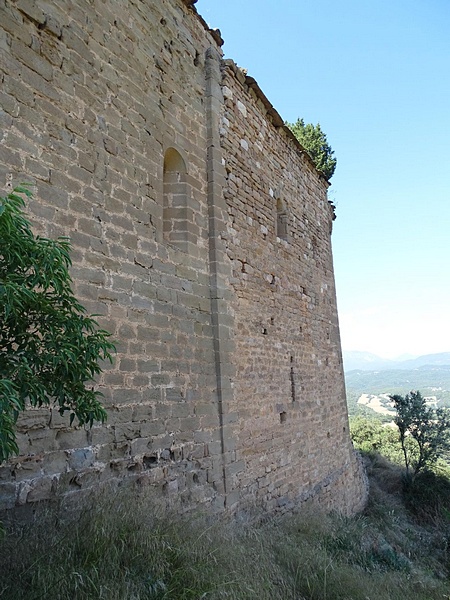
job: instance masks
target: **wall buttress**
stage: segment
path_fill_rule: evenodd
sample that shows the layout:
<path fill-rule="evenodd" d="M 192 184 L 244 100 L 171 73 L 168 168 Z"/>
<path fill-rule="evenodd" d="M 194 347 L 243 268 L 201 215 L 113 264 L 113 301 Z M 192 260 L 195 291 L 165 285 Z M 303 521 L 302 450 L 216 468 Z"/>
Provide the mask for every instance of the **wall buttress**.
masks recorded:
<path fill-rule="evenodd" d="M 230 294 L 228 281 L 231 274 L 221 234 L 226 230 L 227 208 L 223 193 L 225 182 L 225 169 L 223 165 L 219 134 L 219 122 L 223 99 L 221 87 L 220 54 L 215 48 L 211 47 L 207 50 L 205 63 L 206 73 L 206 110 L 207 132 L 207 197 L 208 201 L 211 314 L 213 331 L 217 388 L 217 403 L 221 432 L 223 478 L 226 506 L 232 504 L 237 500 L 231 492 L 233 487 L 229 475 L 229 466 L 233 459 L 235 444 L 233 429 L 234 416 L 230 412 L 229 407 L 233 397 L 233 391 L 231 383 L 232 365 L 231 359 L 233 347 L 232 336 L 233 320 L 227 300 Z"/>

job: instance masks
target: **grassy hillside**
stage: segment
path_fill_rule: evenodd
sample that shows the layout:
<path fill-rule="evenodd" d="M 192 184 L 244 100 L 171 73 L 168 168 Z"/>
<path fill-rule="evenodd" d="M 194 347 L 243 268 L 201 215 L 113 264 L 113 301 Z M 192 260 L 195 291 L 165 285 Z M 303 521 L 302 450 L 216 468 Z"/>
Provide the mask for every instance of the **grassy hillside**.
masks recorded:
<path fill-rule="evenodd" d="M 431 502 L 422 515 L 402 497 L 401 470 L 378 457 L 370 460 L 369 467 L 371 487 L 369 505 L 364 513 L 351 519 L 335 515 L 325 516 L 312 506 L 306 507 L 299 514 L 274 518 L 256 523 L 209 521 L 200 515 L 181 517 L 157 511 L 146 496 L 124 492 L 113 499 L 101 498 L 74 520 L 61 520 L 55 511 L 42 508 L 36 511 L 32 527 L 11 526 L 0 544 L 0 599 L 5 600 L 148 600 L 180 599 L 317 600 L 442 600 L 449 597 L 449 555 L 450 529 L 443 512 Z"/>

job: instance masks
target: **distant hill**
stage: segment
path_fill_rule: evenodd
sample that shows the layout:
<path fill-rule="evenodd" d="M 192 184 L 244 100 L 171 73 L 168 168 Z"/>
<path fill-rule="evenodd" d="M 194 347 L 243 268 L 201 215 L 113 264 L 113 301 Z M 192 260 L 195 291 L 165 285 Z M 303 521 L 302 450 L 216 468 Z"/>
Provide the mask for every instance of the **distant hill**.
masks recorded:
<path fill-rule="evenodd" d="M 380 357 L 372 353 L 359 351 L 343 351 L 343 360 L 345 373 L 354 370 L 367 370 L 371 371 L 374 370 L 389 369 L 395 362 Z"/>
<path fill-rule="evenodd" d="M 357 351 L 343 351 L 344 369 L 346 373 L 355 370 L 369 371 L 390 370 L 406 370 L 415 369 L 426 366 L 450 366 L 450 352 L 429 354 L 406 360 L 392 360 L 384 359 L 372 353 Z"/>
<path fill-rule="evenodd" d="M 435 399 L 439 406 L 445 406 L 450 407 L 450 365 L 438 365 L 425 365 L 410 369 L 405 368 L 399 369 L 381 369 L 372 371 L 364 370 L 353 370 L 345 373 L 345 377 L 347 396 L 347 403 L 350 415 L 361 413 L 367 414 L 368 409 L 359 405 L 358 400 L 363 395 L 378 396 L 398 394 L 403 395 L 413 390 L 419 390 L 424 397 L 430 397 Z"/>
<path fill-rule="evenodd" d="M 414 369 L 400 369 L 369 371 L 356 370 L 346 373 L 345 377 L 347 389 L 355 392 L 372 394 L 387 393 L 406 393 L 412 390 L 418 389 L 424 393 L 436 395 L 437 391 L 450 391 L 450 365 L 437 365 L 435 366 L 425 366 Z"/>
<path fill-rule="evenodd" d="M 414 359 L 402 361 L 397 364 L 396 368 L 405 369 L 410 369 L 419 368 L 427 366 L 450 366 L 450 352 L 443 352 L 445 353 L 440 353 L 424 355 Z"/>
<path fill-rule="evenodd" d="M 419 390 L 423 396 L 435 398 L 440 406 L 450 406 L 450 352 L 430 354 L 404 360 L 387 360 L 367 352 L 344 352 L 343 355 L 347 396 L 347 402 L 350 415 L 361 413 L 366 414 L 374 414 L 372 410 L 358 403 L 358 399 L 363 395 L 376 396 L 399 394 L 403 395 L 413 390 Z"/>

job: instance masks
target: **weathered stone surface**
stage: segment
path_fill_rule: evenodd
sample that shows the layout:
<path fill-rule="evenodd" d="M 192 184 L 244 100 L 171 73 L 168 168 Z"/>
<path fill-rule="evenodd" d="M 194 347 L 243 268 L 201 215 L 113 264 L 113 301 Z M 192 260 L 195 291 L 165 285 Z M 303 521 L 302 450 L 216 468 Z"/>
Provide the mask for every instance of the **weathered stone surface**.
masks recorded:
<path fill-rule="evenodd" d="M 77 297 L 113 335 L 118 351 L 113 366 L 106 364 L 97 384 L 104 393 L 109 422 L 90 429 L 68 427 L 68 419 L 42 409 L 26 411 L 19 421 L 21 455 L 1 467 L 0 507 L 52 498 L 58 494 L 71 497 L 105 481 L 128 478 L 150 486 L 172 503 L 203 504 L 214 510 L 252 510 L 254 506 L 283 511 L 312 496 L 328 508 L 352 512 L 364 502 L 364 483 L 349 440 L 334 286 L 330 236 L 333 213 L 326 196 L 327 184 L 282 125 L 283 121 L 256 84 L 231 61 L 222 61 L 221 40 L 196 13 L 192 1 L 170 0 L 132 5 L 124 0 L 95 0 L 87 3 L 2 0 L 0 4 L 0 105 L 0 186 L 10 186 L 28 179 L 35 184 L 35 196 L 28 208 L 36 233 L 48 236 L 69 235 L 72 241 L 73 276 Z"/>

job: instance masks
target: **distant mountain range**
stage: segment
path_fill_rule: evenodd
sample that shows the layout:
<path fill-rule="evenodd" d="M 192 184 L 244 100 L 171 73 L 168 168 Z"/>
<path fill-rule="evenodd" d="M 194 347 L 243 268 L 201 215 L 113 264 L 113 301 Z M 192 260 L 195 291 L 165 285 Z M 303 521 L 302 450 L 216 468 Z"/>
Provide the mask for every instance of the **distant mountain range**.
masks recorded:
<path fill-rule="evenodd" d="M 365 371 L 400 370 L 411 370 L 426 367 L 450 366 L 450 352 L 423 355 L 415 358 L 404 360 L 392 360 L 384 359 L 374 354 L 368 352 L 354 351 L 344 351 L 343 355 L 344 369 L 346 373 L 356 370 Z"/>

